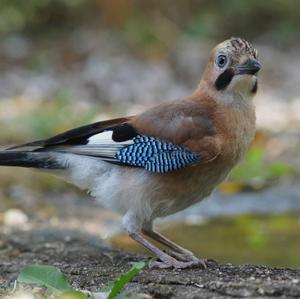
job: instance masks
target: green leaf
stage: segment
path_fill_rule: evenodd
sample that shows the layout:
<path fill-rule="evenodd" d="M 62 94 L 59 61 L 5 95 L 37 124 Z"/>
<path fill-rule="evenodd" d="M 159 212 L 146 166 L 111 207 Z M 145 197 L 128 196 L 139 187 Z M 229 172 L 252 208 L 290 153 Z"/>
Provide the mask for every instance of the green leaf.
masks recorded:
<path fill-rule="evenodd" d="M 68 290 L 72 290 L 72 289 L 67 279 L 63 273 L 58 269 L 52 266 L 44 265 L 31 265 L 23 268 L 20 273 L 17 279 L 19 282 L 27 284 L 36 284 L 40 286 L 46 287 L 54 291 L 58 292 Z"/>
<path fill-rule="evenodd" d="M 144 262 L 138 262 L 140 263 L 135 263 L 130 270 L 126 273 L 119 276 L 115 281 L 112 287 L 108 296 L 108 299 L 112 299 L 116 298 L 116 297 L 128 282 L 130 282 L 146 265 L 146 263 Z"/>
<path fill-rule="evenodd" d="M 285 175 L 289 175 L 293 173 L 293 168 L 289 165 L 279 162 L 278 162 L 271 164 L 268 168 L 268 173 L 270 177 L 280 177 Z"/>

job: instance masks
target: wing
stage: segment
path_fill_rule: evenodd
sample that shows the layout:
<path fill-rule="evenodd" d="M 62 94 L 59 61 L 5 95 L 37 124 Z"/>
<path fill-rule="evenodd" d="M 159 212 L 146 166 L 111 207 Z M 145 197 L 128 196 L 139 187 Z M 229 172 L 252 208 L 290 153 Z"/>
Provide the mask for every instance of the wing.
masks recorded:
<path fill-rule="evenodd" d="M 92 124 L 71 130 L 48 139 L 36 141 L 11 148 L 9 149 L 22 149 L 30 147 L 32 151 L 45 151 L 69 153 L 93 157 L 122 166 L 128 166 L 141 167 L 151 172 L 160 173 L 165 173 L 187 167 L 195 163 L 204 162 L 217 156 L 218 152 L 215 151 L 213 146 L 214 140 L 211 136 L 214 132 L 206 120 L 192 109 L 193 113 L 189 110 L 186 113 L 183 108 L 179 114 L 174 111 L 178 111 L 178 107 L 169 105 L 166 113 L 159 116 L 156 109 L 150 110 L 143 118 L 143 114 L 136 117 L 121 118 Z M 149 132 L 149 121 L 151 113 L 153 114 L 154 124 Z M 160 122 L 160 126 L 156 125 Z"/>
<path fill-rule="evenodd" d="M 159 173 L 163 173 L 179 169 L 190 165 L 197 161 L 201 158 L 201 154 L 194 153 L 183 146 L 174 144 L 170 142 L 164 141 L 154 137 L 151 137 L 140 134 L 129 123 L 125 123 L 106 128 L 102 131 L 93 134 L 87 133 L 85 138 L 83 135 L 77 138 L 68 139 L 61 144 L 55 136 L 55 142 L 50 144 L 48 139 L 43 142 L 45 145 L 33 150 L 36 151 L 52 151 L 66 153 L 70 153 L 98 158 L 107 162 L 125 166 L 142 167 L 149 171 Z M 28 146 L 36 145 L 36 143 L 32 143 Z"/>

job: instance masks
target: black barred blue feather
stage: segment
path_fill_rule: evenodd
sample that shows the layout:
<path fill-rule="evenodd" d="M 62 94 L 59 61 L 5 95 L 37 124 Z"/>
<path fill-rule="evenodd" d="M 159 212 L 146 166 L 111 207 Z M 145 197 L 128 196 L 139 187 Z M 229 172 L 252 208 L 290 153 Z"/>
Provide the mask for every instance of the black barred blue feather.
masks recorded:
<path fill-rule="evenodd" d="M 143 167 L 149 171 L 159 173 L 164 173 L 182 168 L 190 165 L 201 158 L 201 154 L 194 153 L 185 148 L 185 147 L 168 142 L 158 140 L 153 137 L 139 135 L 133 138 L 133 144 L 121 148 L 115 155 L 116 159 L 122 163 L 133 166 Z"/>

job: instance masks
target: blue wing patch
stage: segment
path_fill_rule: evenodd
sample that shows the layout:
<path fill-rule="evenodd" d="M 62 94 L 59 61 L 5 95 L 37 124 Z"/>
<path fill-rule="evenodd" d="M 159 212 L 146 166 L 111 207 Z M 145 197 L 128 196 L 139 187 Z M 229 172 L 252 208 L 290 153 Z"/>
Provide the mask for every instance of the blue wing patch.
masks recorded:
<path fill-rule="evenodd" d="M 171 143 L 158 140 L 152 137 L 148 137 L 143 135 L 139 135 L 133 138 L 134 144 L 123 147 L 116 152 L 115 158 L 122 163 L 133 166 L 143 167 L 149 171 L 159 173 L 164 173 L 186 167 L 186 166 L 190 165 L 201 158 L 200 154 L 191 152 L 182 146 Z"/>

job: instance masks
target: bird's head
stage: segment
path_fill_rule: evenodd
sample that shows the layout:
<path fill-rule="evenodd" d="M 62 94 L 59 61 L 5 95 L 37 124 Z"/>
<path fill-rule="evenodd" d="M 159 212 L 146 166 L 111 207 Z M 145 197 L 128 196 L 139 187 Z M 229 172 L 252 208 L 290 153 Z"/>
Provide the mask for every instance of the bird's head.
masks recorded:
<path fill-rule="evenodd" d="M 257 87 L 257 74 L 261 67 L 261 65 L 257 58 L 257 50 L 253 48 L 251 44 L 242 38 L 236 38 L 234 37 L 219 44 L 212 50 L 207 67 L 202 78 L 202 82 L 205 85 L 216 94 L 223 96 L 229 96 L 237 94 L 245 98 L 250 98 L 256 93 Z"/>

